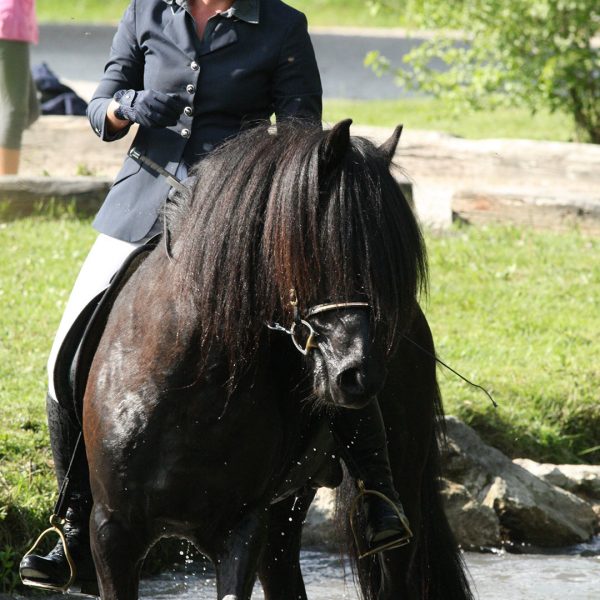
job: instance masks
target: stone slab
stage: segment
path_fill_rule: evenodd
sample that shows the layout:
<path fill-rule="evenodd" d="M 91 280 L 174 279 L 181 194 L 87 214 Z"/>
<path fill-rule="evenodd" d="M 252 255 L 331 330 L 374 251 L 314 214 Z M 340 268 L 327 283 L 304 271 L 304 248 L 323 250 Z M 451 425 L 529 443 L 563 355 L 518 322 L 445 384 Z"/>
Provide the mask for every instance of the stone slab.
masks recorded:
<path fill-rule="evenodd" d="M 433 131 L 404 130 L 396 156 L 399 178 L 411 184 L 415 208 L 424 225 L 440 228 L 451 226 L 453 216 L 475 223 L 494 221 L 522 223 L 533 226 L 557 228 L 576 226 L 595 234 L 600 220 L 600 145 L 522 140 L 468 140 Z M 134 130 L 124 139 L 110 143 L 103 143 L 94 135 L 85 117 L 43 116 L 24 134 L 21 170 L 23 176 L 48 176 L 56 178 L 70 178 L 83 175 L 113 179 L 119 170 L 133 137 Z M 381 143 L 391 134 L 392 128 L 353 125 L 352 132 Z"/>

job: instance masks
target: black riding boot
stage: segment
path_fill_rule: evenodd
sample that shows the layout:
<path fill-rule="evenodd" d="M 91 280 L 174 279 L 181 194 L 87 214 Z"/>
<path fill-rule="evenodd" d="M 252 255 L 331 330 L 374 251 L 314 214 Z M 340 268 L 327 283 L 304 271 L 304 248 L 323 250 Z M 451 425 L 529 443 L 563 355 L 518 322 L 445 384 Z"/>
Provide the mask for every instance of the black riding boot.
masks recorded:
<path fill-rule="evenodd" d="M 366 535 L 367 547 L 363 554 L 371 554 L 407 544 L 412 535 L 401 503 L 393 482 L 387 449 L 387 441 L 383 421 L 378 403 L 376 399 L 360 410 L 342 409 L 332 419 L 333 432 L 342 449 L 342 454 L 350 473 L 359 483 L 359 487 L 363 493 L 363 511 L 366 523 Z"/>
<path fill-rule="evenodd" d="M 70 489 L 66 502 L 68 508 L 63 529 L 69 551 L 75 566 L 76 578 L 70 589 L 97 596 L 97 585 L 94 565 L 91 555 L 89 539 L 89 520 L 92 503 L 87 462 L 84 450 L 80 451 L 69 473 Z M 59 490 L 62 484 L 68 469 L 80 431 L 80 427 L 72 414 L 49 396 L 47 400 L 48 422 L 51 446 Z M 53 549 L 45 556 L 32 554 L 24 557 L 20 564 L 20 575 L 25 584 L 60 589 L 69 581 L 71 571 L 64 550 L 62 542 L 59 540 Z"/>

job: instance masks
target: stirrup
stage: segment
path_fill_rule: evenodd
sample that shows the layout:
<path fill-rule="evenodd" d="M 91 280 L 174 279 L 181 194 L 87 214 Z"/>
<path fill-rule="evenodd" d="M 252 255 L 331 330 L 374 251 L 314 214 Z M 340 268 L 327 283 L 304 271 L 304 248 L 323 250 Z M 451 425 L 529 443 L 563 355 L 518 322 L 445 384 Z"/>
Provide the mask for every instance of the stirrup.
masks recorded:
<path fill-rule="evenodd" d="M 410 543 L 413 536 L 408 519 L 406 516 L 391 499 L 384 494 L 374 490 L 370 490 L 366 489 L 363 481 L 358 479 L 358 484 L 359 492 L 355 498 L 350 509 L 350 524 L 352 532 L 358 552 L 358 558 L 361 559 L 368 557 L 380 552 L 391 550 L 402 547 Z M 367 495 L 372 495 L 381 499 L 391 506 L 398 517 L 405 531 L 400 537 L 384 543 L 374 548 L 362 548 L 356 530 L 355 522 L 359 507 L 359 502 Z"/>
<path fill-rule="evenodd" d="M 61 541 L 65 555 L 70 571 L 70 577 L 64 585 L 49 583 L 45 583 L 41 581 L 34 580 L 21 576 L 21 580 L 23 584 L 32 587 L 66 593 L 71 588 L 76 578 L 76 567 L 69 550 L 67 544 L 63 529 L 66 520 L 61 518 L 54 514 L 50 518 L 50 527 L 41 533 L 31 548 L 26 553 L 23 558 L 32 555 L 43 538 L 52 533 L 56 533 Z"/>

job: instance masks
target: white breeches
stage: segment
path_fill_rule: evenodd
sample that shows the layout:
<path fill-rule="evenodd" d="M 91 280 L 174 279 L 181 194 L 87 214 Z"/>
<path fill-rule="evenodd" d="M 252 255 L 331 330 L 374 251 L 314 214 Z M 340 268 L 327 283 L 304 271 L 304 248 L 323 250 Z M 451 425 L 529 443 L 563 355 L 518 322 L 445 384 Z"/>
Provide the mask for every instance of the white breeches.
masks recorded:
<path fill-rule="evenodd" d="M 103 234 L 99 234 L 83 264 L 70 295 L 54 340 L 47 364 L 50 396 L 56 400 L 56 394 L 54 386 L 54 367 L 59 350 L 68 332 L 78 316 L 93 298 L 108 287 L 110 280 L 123 264 L 132 251 L 145 243 L 147 239 L 132 243 L 123 241 Z"/>

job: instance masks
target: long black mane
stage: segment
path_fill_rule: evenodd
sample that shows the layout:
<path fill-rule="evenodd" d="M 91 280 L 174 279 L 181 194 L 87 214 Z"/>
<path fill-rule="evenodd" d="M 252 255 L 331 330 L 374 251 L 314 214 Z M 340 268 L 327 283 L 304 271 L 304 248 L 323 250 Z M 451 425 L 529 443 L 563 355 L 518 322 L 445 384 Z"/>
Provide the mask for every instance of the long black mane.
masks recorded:
<path fill-rule="evenodd" d="M 389 158 L 366 139 L 351 136 L 346 145 L 332 144 L 331 133 L 302 123 L 279 124 L 276 136 L 269 132 L 268 125 L 257 127 L 225 143 L 196 166 L 197 181 L 191 199 L 172 206 L 166 216 L 172 238 L 174 282 L 176 292 L 193 297 L 202 334 L 201 351 L 205 355 L 215 342 L 227 353 L 231 365 L 238 365 L 257 350 L 266 322 L 290 322 L 289 291 L 295 288 L 302 310 L 321 302 L 366 299 L 372 304 L 375 323 L 384 326 L 386 341 L 390 349 L 411 319 L 419 291 L 426 283 L 426 254 L 420 230 L 411 209 L 389 169 Z"/>

